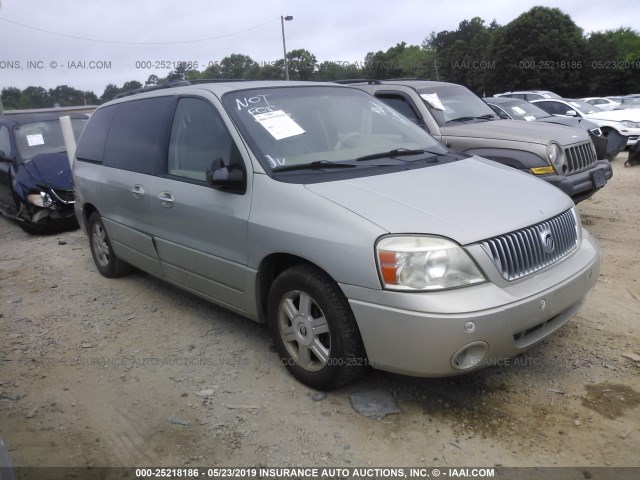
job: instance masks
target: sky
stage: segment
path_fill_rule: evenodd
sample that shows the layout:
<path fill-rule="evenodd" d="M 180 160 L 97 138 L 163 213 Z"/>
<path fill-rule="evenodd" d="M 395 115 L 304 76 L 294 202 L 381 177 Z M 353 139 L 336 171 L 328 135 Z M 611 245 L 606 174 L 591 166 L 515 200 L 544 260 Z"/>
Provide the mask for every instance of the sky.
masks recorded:
<path fill-rule="evenodd" d="M 281 16 L 293 16 L 293 20 L 284 23 L 287 51 L 300 48 L 308 49 L 320 61 L 362 63 L 367 52 L 383 51 L 403 41 L 410 45 L 419 45 L 433 32 L 456 29 L 461 21 L 480 16 L 488 24 L 494 19 L 503 26 L 536 5 L 559 8 L 586 32 L 629 27 L 638 29 L 629 12 L 636 9 L 637 3 L 630 0 L 610 0 L 606 2 L 539 0 L 461 0 L 457 1 L 409 0 L 386 1 L 376 0 L 268 0 L 239 0 L 222 2 L 214 0 L 0 0 L 0 88 L 38 86 L 49 89 L 64 84 L 82 90 L 90 90 L 100 96 L 109 82 L 121 86 L 125 81 L 136 80 L 144 83 L 151 74 L 163 78 L 181 61 L 191 62 L 200 71 L 234 53 L 244 54 L 261 64 L 281 59 L 283 55 Z"/>

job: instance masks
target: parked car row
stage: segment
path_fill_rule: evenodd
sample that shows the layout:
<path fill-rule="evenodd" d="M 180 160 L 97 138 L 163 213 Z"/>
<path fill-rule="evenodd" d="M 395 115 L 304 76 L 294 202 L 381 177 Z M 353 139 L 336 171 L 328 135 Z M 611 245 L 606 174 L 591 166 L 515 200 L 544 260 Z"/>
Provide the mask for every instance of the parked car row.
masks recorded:
<path fill-rule="evenodd" d="M 373 82 L 351 82 L 355 86 L 366 91 L 400 112 L 427 131 L 444 145 L 453 150 L 483 157 L 536 176 L 561 189 L 577 203 L 593 195 L 612 175 L 611 167 L 607 159 L 598 159 L 595 149 L 587 131 L 566 126 L 538 123 L 526 123 L 500 119 L 488 105 L 465 87 L 451 83 L 416 80 L 384 80 Z"/>
<path fill-rule="evenodd" d="M 483 99 L 500 117 L 518 120 L 552 123 L 583 129 L 588 132 L 595 146 L 597 158 L 611 160 L 626 147 L 628 139 L 626 135 L 613 128 L 606 128 L 602 130 L 599 125 L 586 118 L 552 115 L 533 104 L 525 100 L 507 97 L 491 97 Z M 625 130 L 624 125 L 619 125 L 619 130 Z"/>
<path fill-rule="evenodd" d="M 268 326 L 283 364 L 298 380 L 316 389 L 336 388 L 356 380 L 368 366 L 408 375 L 439 376 L 470 372 L 521 353 L 550 335 L 574 316 L 598 278 L 600 256 L 597 242 L 582 228 L 574 203 L 558 189 L 536 177 L 555 175 L 577 188 L 572 178 L 583 177 L 589 192 L 603 186 L 611 168 L 597 160 L 586 131 L 562 126 L 499 120 L 488 106 L 461 86 L 431 82 L 381 82 L 346 85 L 302 82 L 233 82 L 151 89 L 117 99 L 98 108 L 80 137 L 73 168 L 77 218 L 87 234 L 97 270 L 108 278 L 123 275 L 132 265 L 186 290 Z M 480 157 L 483 153 L 502 161 L 503 165 Z M 409 118 L 386 104 L 396 104 Z"/>
<path fill-rule="evenodd" d="M 532 100 L 532 103 L 550 114 L 571 117 L 576 117 L 585 118 L 597 124 L 603 131 L 616 130 L 619 134 L 627 137 L 627 146 L 634 145 L 640 136 L 640 110 L 620 110 L 604 111 L 595 106 L 581 100 L 573 99 L 542 99 L 540 100 Z"/>

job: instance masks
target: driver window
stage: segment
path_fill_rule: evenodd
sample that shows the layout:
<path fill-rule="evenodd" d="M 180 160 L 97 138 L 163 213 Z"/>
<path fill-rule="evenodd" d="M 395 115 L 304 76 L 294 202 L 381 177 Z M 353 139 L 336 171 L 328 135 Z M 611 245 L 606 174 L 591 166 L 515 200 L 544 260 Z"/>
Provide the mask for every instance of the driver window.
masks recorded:
<path fill-rule="evenodd" d="M 175 113 L 171 131 L 168 156 L 168 174 L 206 182 L 206 171 L 211 167 L 213 160 L 221 159 L 226 166 L 230 165 L 232 153 L 238 151 L 221 119 L 213 107 L 205 101 L 197 98 L 181 98 L 179 102 Z"/>
<path fill-rule="evenodd" d="M 9 129 L 5 126 L 0 126 L 0 156 L 7 158 L 10 157 L 12 149 L 11 150 L 10 136 Z"/>

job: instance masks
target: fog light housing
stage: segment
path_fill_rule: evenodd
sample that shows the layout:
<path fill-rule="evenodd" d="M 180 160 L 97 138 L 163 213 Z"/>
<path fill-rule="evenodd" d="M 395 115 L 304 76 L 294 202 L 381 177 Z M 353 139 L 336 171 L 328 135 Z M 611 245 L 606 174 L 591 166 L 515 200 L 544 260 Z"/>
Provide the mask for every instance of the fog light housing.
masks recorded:
<path fill-rule="evenodd" d="M 456 370 L 463 371 L 472 369 L 480 365 L 487 355 L 489 350 L 489 347 L 487 343 L 482 341 L 477 341 L 464 346 L 457 351 L 451 358 L 451 366 Z"/>

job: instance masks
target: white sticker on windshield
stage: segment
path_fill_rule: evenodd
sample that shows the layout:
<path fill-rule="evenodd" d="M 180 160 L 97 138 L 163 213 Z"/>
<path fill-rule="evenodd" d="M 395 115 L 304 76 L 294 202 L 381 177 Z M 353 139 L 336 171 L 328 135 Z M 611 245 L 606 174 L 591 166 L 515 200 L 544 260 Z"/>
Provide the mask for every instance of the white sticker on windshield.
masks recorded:
<path fill-rule="evenodd" d="M 445 109 L 444 105 L 443 105 L 438 96 L 436 92 L 431 94 L 420 94 L 421 98 L 431 105 L 435 109 L 444 111 Z"/>
<path fill-rule="evenodd" d="M 536 120 L 535 116 L 529 115 L 525 115 L 523 118 L 527 121 L 532 121 Z"/>
<path fill-rule="evenodd" d="M 31 135 L 26 135 L 28 144 L 28 146 L 44 145 L 44 141 L 43 136 L 42 134 L 35 134 Z"/>
<path fill-rule="evenodd" d="M 517 106 L 514 106 L 512 109 L 514 112 L 520 115 L 522 115 L 526 114 L 526 111 L 523 109 Z"/>
<path fill-rule="evenodd" d="M 255 120 L 261 124 L 276 140 L 280 140 L 286 138 L 298 135 L 305 133 L 305 130 L 303 129 L 282 110 L 275 111 L 254 115 Z"/>

